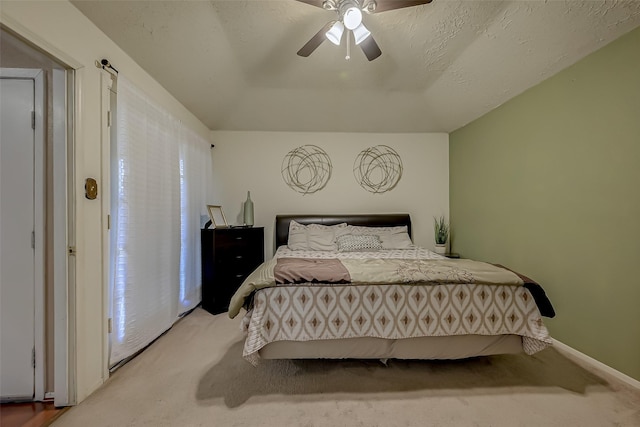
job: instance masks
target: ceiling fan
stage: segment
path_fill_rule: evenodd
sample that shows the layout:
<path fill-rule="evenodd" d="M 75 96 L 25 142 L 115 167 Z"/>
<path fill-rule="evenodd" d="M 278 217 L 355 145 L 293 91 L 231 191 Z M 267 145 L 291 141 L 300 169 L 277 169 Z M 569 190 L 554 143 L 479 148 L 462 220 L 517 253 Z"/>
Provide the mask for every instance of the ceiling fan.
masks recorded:
<path fill-rule="evenodd" d="M 300 56 L 307 57 L 326 39 L 339 46 L 344 32 L 347 30 L 347 55 L 346 59 L 350 59 L 350 47 L 349 36 L 353 35 L 355 44 L 360 46 L 368 60 L 372 61 L 380 56 L 382 52 L 369 31 L 362 22 L 362 11 L 370 14 L 431 3 L 432 0 L 296 0 L 298 1 L 328 10 L 335 10 L 338 15 L 338 19 L 329 22 L 317 33 L 296 53 Z"/>

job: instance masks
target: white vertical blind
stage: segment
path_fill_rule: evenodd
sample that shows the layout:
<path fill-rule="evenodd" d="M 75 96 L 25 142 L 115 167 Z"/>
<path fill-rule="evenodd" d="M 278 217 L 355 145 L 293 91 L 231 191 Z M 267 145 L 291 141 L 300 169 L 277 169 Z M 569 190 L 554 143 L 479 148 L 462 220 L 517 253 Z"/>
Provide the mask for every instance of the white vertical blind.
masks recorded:
<path fill-rule="evenodd" d="M 211 164 L 210 145 L 201 137 L 190 129 L 183 127 L 180 148 L 181 221 L 180 288 L 179 302 L 181 311 L 186 311 L 196 306 L 201 301 L 201 251 L 200 234 L 201 216 L 210 190 L 213 177 Z"/>
<path fill-rule="evenodd" d="M 118 79 L 117 139 L 114 168 L 117 178 L 114 230 L 115 249 L 112 261 L 112 296 L 113 330 L 111 336 L 110 366 L 115 364 L 143 348 L 170 327 L 180 314 L 199 303 L 201 284 L 199 234 L 201 212 L 204 212 L 206 195 L 212 173 L 208 142 L 153 102 L 150 98 L 120 75 Z"/>

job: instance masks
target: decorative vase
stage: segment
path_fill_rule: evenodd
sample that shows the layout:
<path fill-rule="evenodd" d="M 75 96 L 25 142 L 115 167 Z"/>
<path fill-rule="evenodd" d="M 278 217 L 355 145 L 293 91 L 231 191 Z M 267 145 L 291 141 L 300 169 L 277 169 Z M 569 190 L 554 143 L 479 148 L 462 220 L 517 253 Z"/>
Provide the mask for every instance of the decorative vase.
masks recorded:
<path fill-rule="evenodd" d="M 446 248 L 446 243 L 444 244 L 436 244 L 435 247 L 435 252 L 438 254 L 443 255 L 447 253 Z"/>
<path fill-rule="evenodd" d="M 244 224 L 248 226 L 253 226 L 254 224 L 254 207 L 253 202 L 250 197 L 250 191 L 248 191 L 247 194 L 247 198 L 245 202 L 244 203 Z"/>

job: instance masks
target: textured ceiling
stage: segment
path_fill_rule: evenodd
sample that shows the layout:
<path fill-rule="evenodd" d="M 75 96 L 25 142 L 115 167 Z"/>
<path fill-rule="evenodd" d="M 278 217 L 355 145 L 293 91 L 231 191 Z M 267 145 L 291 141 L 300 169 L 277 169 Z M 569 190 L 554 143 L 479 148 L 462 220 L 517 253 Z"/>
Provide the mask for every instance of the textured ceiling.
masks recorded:
<path fill-rule="evenodd" d="M 450 132 L 477 118 L 513 97 L 640 25 L 640 1 L 525 1 L 435 0 L 430 4 L 364 16 L 364 21 L 383 52 L 381 58 L 368 62 L 359 48 L 354 47 L 350 61 L 345 60 L 345 38 L 340 48 L 326 41 L 307 59 L 295 54 L 324 24 L 336 17 L 335 13 L 292 0 L 160 1 L 103 1 L 71 1 L 80 10 L 212 130 L 309 131 L 346 132 Z"/>

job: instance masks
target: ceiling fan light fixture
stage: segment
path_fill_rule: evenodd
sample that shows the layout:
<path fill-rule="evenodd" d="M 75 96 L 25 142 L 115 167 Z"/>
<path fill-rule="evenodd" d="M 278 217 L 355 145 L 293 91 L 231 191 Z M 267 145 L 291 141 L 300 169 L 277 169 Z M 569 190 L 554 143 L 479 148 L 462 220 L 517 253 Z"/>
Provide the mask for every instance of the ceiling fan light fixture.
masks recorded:
<path fill-rule="evenodd" d="M 343 17 L 344 26 L 349 30 L 353 30 L 362 24 L 362 12 L 358 7 L 352 6 L 345 10 Z"/>
<path fill-rule="evenodd" d="M 336 45 L 340 45 L 342 36 L 344 31 L 344 26 L 342 22 L 336 21 L 326 33 L 325 35 L 327 39 Z"/>
<path fill-rule="evenodd" d="M 356 45 L 358 45 L 363 41 L 367 39 L 371 34 L 371 32 L 363 25 L 365 24 L 361 24 L 353 30 L 354 40 Z"/>
<path fill-rule="evenodd" d="M 434 0 L 297 0 L 297 1 L 328 10 L 336 10 L 338 17 L 337 21 L 332 20 L 328 22 L 296 53 L 300 56 L 307 57 L 327 38 L 336 45 L 340 44 L 345 28 L 353 33 L 355 44 L 359 46 L 368 60 L 372 61 L 379 57 L 382 53 L 372 34 L 363 24 L 363 12 L 370 14 L 417 6 L 431 3 Z M 349 47 L 351 34 L 347 31 L 347 57 L 350 57 Z"/>

